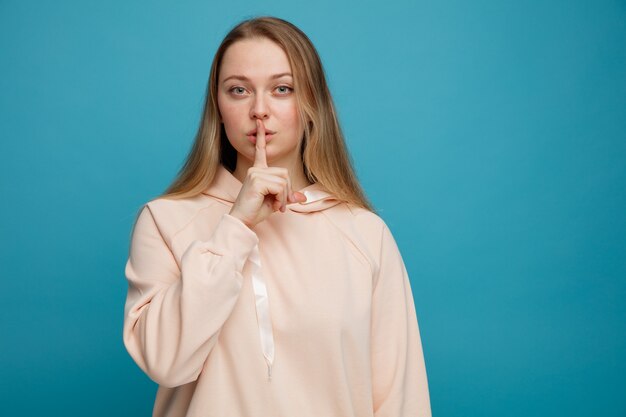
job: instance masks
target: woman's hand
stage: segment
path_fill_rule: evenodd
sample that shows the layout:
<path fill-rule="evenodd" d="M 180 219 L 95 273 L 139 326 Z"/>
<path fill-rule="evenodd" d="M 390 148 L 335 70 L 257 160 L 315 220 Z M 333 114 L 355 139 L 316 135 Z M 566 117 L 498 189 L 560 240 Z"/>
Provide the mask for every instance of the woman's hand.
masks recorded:
<path fill-rule="evenodd" d="M 249 168 L 238 196 L 229 214 L 239 219 L 250 228 L 264 220 L 275 211 L 285 212 L 287 203 L 306 201 L 306 196 L 298 192 L 292 192 L 289 174 L 287 168 L 273 167 L 267 167 L 265 129 L 261 120 L 257 119 L 257 130 L 255 150 L 255 160 L 253 166 Z"/>

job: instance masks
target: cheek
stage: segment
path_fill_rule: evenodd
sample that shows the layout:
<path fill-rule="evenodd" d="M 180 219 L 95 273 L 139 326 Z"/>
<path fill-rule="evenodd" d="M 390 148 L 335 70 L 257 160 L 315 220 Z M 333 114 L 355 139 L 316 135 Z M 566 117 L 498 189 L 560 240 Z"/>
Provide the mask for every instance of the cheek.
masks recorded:
<path fill-rule="evenodd" d="M 285 103 L 285 105 L 280 107 L 280 111 L 281 117 L 285 123 L 288 123 L 292 129 L 299 130 L 299 126 L 300 122 L 297 109 L 295 103 Z"/>
<path fill-rule="evenodd" d="M 224 124 L 226 129 L 227 129 L 239 120 L 241 111 L 240 107 L 226 99 L 220 94 L 218 97 L 218 108 Z"/>

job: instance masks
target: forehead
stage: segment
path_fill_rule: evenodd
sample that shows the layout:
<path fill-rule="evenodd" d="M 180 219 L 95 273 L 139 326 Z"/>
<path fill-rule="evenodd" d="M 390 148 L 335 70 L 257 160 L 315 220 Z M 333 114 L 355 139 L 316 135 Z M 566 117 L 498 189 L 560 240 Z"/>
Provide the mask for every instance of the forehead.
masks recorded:
<path fill-rule="evenodd" d="M 226 50 L 221 63 L 219 80 L 221 80 L 232 75 L 241 75 L 251 79 L 263 79 L 275 74 L 287 72 L 291 72 L 291 68 L 287 56 L 280 46 L 266 38 L 252 38 L 238 41 L 234 43 Z"/>

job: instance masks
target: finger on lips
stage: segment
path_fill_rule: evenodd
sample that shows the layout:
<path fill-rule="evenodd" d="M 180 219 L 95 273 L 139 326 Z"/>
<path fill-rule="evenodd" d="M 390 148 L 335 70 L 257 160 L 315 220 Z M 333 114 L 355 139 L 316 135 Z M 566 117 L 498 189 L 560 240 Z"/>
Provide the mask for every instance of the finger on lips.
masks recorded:
<path fill-rule="evenodd" d="M 265 133 L 265 129 L 263 124 L 258 118 L 256 122 L 257 128 L 256 142 L 255 149 L 255 157 L 254 166 L 257 167 L 267 168 L 266 150 Z"/>
<path fill-rule="evenodd" d="M 271 171 L 273 167 L 268 167 L 266 151 L 266 134 L 263 122 L 259 119 L 256 120 L 257 132 L 256 138 L 254 167 L 266 168 Z M 276 198 L 280 205 L 277 209 L 282 212 L 286 212 L 286 205 L 291 202 L 298 202 L 299 199 L 292 190 L 290 177 L 287 172 L 282 171 L 275 171 L 275 174 L 287 180 L 286 187 L 282 185 L 282 189 L 280 193 L 275 193 Z M 276 210 L 276 205 L 274 205 L 274 206 Z"/>

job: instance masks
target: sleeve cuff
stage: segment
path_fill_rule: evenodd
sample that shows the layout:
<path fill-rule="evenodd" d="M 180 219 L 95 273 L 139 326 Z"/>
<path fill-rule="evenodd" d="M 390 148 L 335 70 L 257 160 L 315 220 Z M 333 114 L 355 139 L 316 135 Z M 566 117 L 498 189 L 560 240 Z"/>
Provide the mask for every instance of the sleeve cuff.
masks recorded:
<path fill-rule="evenodd" d="M 207 249 L 215 253 L 222 255 L 232 255 L 237 271 L 242 271 L 246 261 L 254 247 L 258 244 L 259 240 L 255 232 L 245 225 L 242 221 L 227 213 L 225 213 L 219 222 L 211 238 L 207 243 Z"/>

